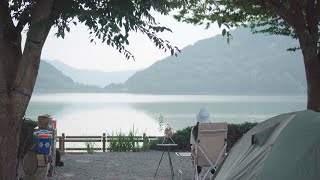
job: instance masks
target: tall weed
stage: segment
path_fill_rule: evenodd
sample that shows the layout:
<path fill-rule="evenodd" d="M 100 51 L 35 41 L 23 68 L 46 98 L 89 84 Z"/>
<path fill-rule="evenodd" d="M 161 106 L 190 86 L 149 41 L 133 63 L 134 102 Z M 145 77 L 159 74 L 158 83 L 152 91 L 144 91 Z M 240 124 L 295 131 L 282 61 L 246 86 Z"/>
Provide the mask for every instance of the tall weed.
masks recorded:
<path fill-rule="evenodd" d="M 88 154 L 93 154 L 94 153 L 94 149 L 93 149 L 96 145 L 93 141 L 92 143 L 92 139 L 86 139 L 85 143 L 84 141 L 86 148 L 86 150 Z"/>
<path fill-rule="evenodd" d="M 107 135 L 110 136 L 111 136 L 109 144 L 109 151 L 114 152 L 122 152 L 129 151 L 136 152 L 149 150 L 149 143 L 147 138 L 144 139 L 141 148 L 138 141 L 139 139 L 135 136 L 138 136 L 138 130 L 134 128 L 134 125 L 133 127 L 127 134 L 120 131 L 115 133 L 109 134 Z"/>

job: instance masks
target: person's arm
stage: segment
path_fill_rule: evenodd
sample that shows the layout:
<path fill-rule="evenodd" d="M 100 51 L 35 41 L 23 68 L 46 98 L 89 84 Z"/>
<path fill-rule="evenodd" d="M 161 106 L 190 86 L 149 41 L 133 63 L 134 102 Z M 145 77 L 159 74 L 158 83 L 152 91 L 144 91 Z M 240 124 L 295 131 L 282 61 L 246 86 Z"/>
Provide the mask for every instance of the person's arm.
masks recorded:
<path fill-rule="evenodd" d="M 191 146 L 191 154 L 194 158 L 196 154 L 195 153 L 196 146 L 197 145 L 193 144 Z"/>

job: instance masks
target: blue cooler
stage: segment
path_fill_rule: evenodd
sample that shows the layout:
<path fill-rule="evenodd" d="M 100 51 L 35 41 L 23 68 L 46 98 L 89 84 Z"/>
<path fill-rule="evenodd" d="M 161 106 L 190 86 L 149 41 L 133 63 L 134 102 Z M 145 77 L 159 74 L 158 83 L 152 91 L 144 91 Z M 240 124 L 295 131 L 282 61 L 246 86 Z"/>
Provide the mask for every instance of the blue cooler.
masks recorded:
<path fill-rule="evenodd" d="M 44 154 L 48 155 L 50 154 L 50 150 L 52 142 L 52 135 L 50 134 L 39 134 L 38 145 L 38 151 L 40 154 Z"/>

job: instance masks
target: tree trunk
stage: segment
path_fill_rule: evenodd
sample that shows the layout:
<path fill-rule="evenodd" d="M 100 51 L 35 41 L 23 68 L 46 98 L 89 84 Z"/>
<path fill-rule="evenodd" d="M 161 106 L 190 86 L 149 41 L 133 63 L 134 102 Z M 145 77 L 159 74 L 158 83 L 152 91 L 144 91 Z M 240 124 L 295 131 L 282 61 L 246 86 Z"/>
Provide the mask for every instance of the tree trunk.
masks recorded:
<path fill-rule="evenodd" d="M 299 39 L 301 49 L 303 54 L 305 67 L 307 84 L 307 96 L 308 94 L 307 108 L 315 111 L 320 112 L 320 58 L 319 53 L 317 49 L 317 42 L 318 38 L 313 38 L 318 36 L 312 36 L 308 34 L 303 34 Z"/>
<path fill-rule="evenodd" d="M 320 112 L 320 61 L 319 57 L 316 56 L 312 58 L 314 59 L 308 59 L 304 58 L 305 60 L 306 78 L 307 78 L 308 98 L 307 109 L 311 109 L 315 111 Z"/>
<path fill-rule="evenodd" d="M 11 109 L 10 100 L 8 96 L 6 94 L 2 93 L 0 96 L 1 100 L 0 107 L 0 119 L 1 123 L 0 130 L 0 141 L 1 145 L 0 158 L 0 179 L 14 179 L 16 174 L 16 165 L 17 151 L 18 137 L 18 132 L 17 132 L 19 128 L 17 127 L 19 123 L 14 123 L 17 122 L 11 115 Z"/>
<path fill-rule="evenodd" d="M 10 14 L 5 12 L 6 8 L 3 4 L 0 4 L 0 12 L 6 16 L 1 15 L 0 18 L 0 149 L 0 180 L 14 180 L 16 177 L 16 167 L 20 133 L 23 115 L 24 115 L 31 97 L 38 72 L 42 48 L 52 25 L 52 20 L 50 16 L 54 0 L 38 1 L 32 12 L 30 25 L 23 53 L 21 53 L 21 37 L 20 32 L 16 32 L 16 28 L 12 24 Z"/>
<path fill-rule="evenodd" d="M 13 83 L 15 79 L 15 75 L 17 70 L 17 65 L 20 61 L 22 56 L 21 47 L 21 35 L 13 30 L 12 27 L 7 25 L 11 22 L 7 22 L 7 23 L 1 24 L 0 31 L 0 179 L 14 179 L 16 174 L 16 161 L 19 139 L 19 134 L 21 123 L 21 119 L 17 118 L 14 113 L 16 111 L 10 95 L 10 87 Z M 2 23 L 6 20 L 3 15 L 1 18 Z M 5 11 L 1 8 L 2 12 Z"/>
<path fill-rule="evenodd" d="M 11 41 L 11 39 L 4 38 L 4 35 L 0 40 L 0 84 L 0 142 L 1 146 L 0 155 L 0 179 L 15 179 L 16 175 L 16 166 L 18 149 L 19 145 L 20 133 L 22 122 L 22 118 L 26 110 L 30 97 L 26 96 L 22 96 L 16 93 L 13 93 L 13 86 L 16 77 L 16 73 L 22 58 L 21 46 L 19 37 L 16 41 Z"/>
<path fill-rule="evenodd" d="M 0 142 L 1 146 L 0 155 L 0 179 L 14 179 L 16 172 L 15 172 L 17 152 L 19 140 L 19 134 L 21 126 L 21 118 L 17 118 L 15 115 L 16 110 L 11 98 L 10 94 L 10 84 L 12 84 L 14 80 L 14 76 L 17 66 L 13 63 L 19 62 L 21 57 L 21 48 L 19 43 L 12 43 L 6 39 L 2 38 L 0 40 L 0 55 L 1 53 L 0 60 L 0 106 Z M 20 42 L 19 40 L 15 42 Z"/>

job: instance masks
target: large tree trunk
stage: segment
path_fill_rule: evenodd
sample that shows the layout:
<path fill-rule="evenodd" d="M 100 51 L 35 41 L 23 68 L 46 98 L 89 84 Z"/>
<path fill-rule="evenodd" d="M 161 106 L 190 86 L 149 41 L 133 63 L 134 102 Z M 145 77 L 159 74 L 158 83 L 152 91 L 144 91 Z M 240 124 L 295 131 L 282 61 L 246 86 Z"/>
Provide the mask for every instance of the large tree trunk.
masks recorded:
<path fill-rule="evenodd" d="M 21 46 L 21 37 L 20 33 L 14 31 L 14 27 L 10 16 L 7 15 L 8 9 L 5 8 L 4 4 L 0 4 L 0 24 L 1 22 L 0 31 L 0 150 L 0 179 L 14 179 L 16 172 L 15 172 L 17 152 L 19 136 L 19 131 L 21 122 L 16 117 L 14 113 L 16 111 L 14 105 L 10 96 L 10 88 L 13 83 L 15 79 L 15 75 L 18 67 L 17 65 L 20 61 L 22 57 Z"/>
<path fill-rule="evenodd" d="M 7 13 L 5 5 L 0 3 L 0 149 L 0 180 L 13 180 L 16 176 L 16 166 L 20 132 L 21 130 L 22 118 L 25 113 L 31 97 L 38 72 L 42 48 L 49 32 L 52 24 L 50 17 L 52 9 L 53 0 L 48 0 L 44 1 L 39 1 L 33 10 L 31 21 L 23 53 L 21 53 L 21 37 L 20 32 L 15 32 L 15 28 L 11 20 L 10 13 Z"/>
<path fill-rule="evenodd" d="M 306 75 L 307 80 L 308 96 L 307 109 L 312 109 L 312 110 L 320 112 L 320 61 L 319 56 L 315 56 L 311 59 L 308 59 L 304 58 L 305 63 Z"/>
<path fill-rule="evenodd" d="M 319 53 L 317 49 L 317 35 L 312 36 L 307 33 L 305 33 L 299 37 L 300 46 L 303 54 L 305 67 L 307 84 L 307 96 L 308 94 L 307 108 L 315 111 L 320 112 L 320 57 Z"/>
<path fill-rule="evenodd" d="M 0 119 L 1 123 L 0 130 L 0 141 L 1 145 L 0 158 L 0 179 L 15 179 L 16 175 L 16 164 L 17 154 L 19 139 L 20 126 L 21 122 L 19 119 L 14 119 L 11 113 L 13 107 L 10 102 L 10 98 L 5 94 L 3 92 L 0 96 L 1 100 L 0 107 Z"/>
<path fill-rule="evenodd" d="M 0 142 L 1 146 L 0 157 L 0 179 L 13 179 L 15 176 L 15 171 L 18 143 L 22 117 L 19 118 L 23 112 L 17 112 L 19 111 L 23 111 L 23 109 L 17 109 L 15 105 L 12 100 L 10 93 L 10 85 L 14 82 L 15 74 L 17 67 L 16 63 L 20 61 L 22 56 L 21 51 L 20 41 L 19 37 L 16 41 L 9 41 L 3 35 L 0 39 L 0 68 L 0 115 Z"/>

